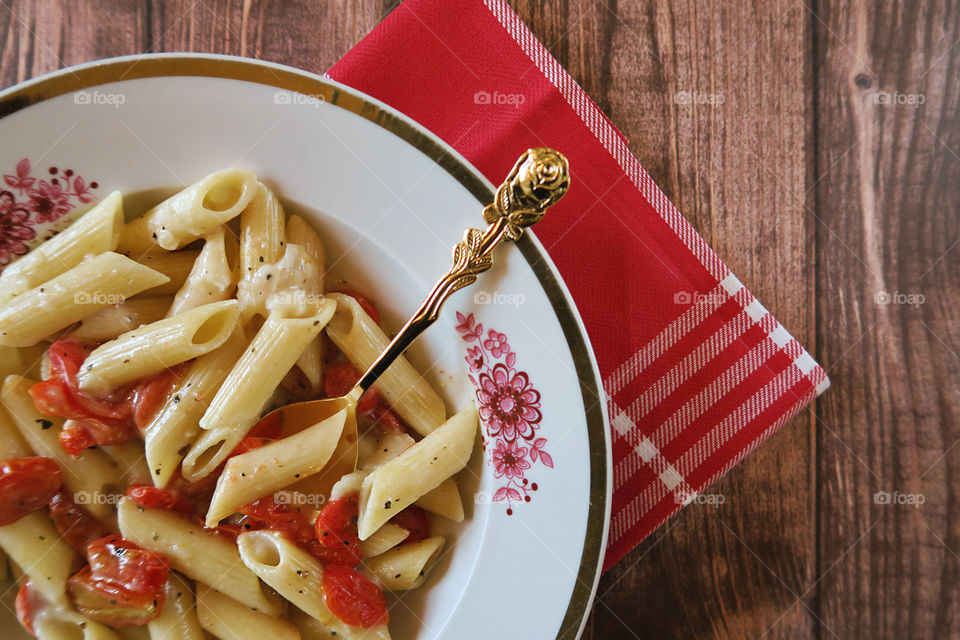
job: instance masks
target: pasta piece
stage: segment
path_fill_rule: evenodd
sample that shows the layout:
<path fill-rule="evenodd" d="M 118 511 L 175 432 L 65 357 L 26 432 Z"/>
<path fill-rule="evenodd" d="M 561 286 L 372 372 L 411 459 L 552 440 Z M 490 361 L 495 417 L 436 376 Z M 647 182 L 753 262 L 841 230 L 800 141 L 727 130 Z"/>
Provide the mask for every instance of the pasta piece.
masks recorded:
<path fill-rule="evenodd" d="M 87 358 L 78 375 L 79 389 L 94 394 L 103 394 L 116 387 L 151 375 L 214 350 L 225 342 L 237 325 L 239 317 L 236 301 L 228 300 L 204 305 L 133 330 L 95 349 Z"/>
<path fill-rule="evenodd" d="M 442 483 L 446 479 L 461 470 L 468 462 L 476 440 L 478 418 L 475 407 L 470 404 L 425 438 L 375 470 L 366 477 L 361 488 L 359 500 L 359 538 L 364 540 L 396 514 Z"/>
<path fill-rule="evenodd" d="M 123 537 L 145 548 L 163 555 L 174 570 L 216 589 L 247 606 L 271 615 L 280 614 L 283 604 L 267 593 L 257 576 L 244 566 L 236 546 L 228 540 L 215 533 L 207 531 L 167 511 L 142 508 L 124 496 L 118 503 L 119 528 Z"/>
<path fill-rule="evenodd" d="M 300 216 L 292 215 L 287 222 L 286 234 L 288 243 L 300 246 L 318 268 L 318 275 L 304 284 L 307 293 L 321 295 L 326 292 L 326 261 L 325 250 L 321 238 L 311 226 Z M 319 390 L 322 385 L 324 366 L 323 355 L 326 349 L 325 335 L 320 334 L 307 347 L 301 355 L 296 364 L 297 368 L 302 372 L 309 383 L 313 391 Z"/>
<path fill-rule="evenodd" d="M 83 564 L 79 554 L 63 540 L 46 513 L 38 511 L 29 514 L 10 524 L 0 527 L 0 546 L 14 563 L 29 577 L 32 586 L 48 601 L 57 606 L 70 607 L 66 592 L 67 579 Z"/>
<path fill-rule="evenodd" d="M 177 293 L 168 313 L 171 316 L 202 305 L 228 299 L 236 286 L 236 272 L 232 265 L 236 263 L 237 241 L 232 232 L 227 234 L 223 226 L 207 237 L 203 248 L 196 260 L 186 281 Z"/>
<path fill-rule="evenodd" d="M 116 190 L 55 236 L 5 268 L 0 276 L 0 305 L 14 297 L 46 282 L 81 263 L 88 255 L 95 255 L 114 250 L 119 240 L 123 219 L 122 197 Z"/>
<path fill-rule="evenodd" d="M 152 323 L 164 318 L 171 304 L 171 298 L 164 296 L 138 296 L 119 304 L 113 305 L 83 319 L 78 327 L 70 332 L 66 337 L 71 340 L 91 342 L 106 342 L 143 325 Z"/>
<path fill-rule="evenodd" d="M 147 624 L 151 640 L 204 640 L 205 636 L 199 621 L 195 605 L 195 598 L 193 589 L 189 582 L 177 573 L 171 572 L 164 588 L 165 599 L 163 607 L 159 615 Z"/>
<path fill-rule="evenodd" d="M 375 557 L 368 558 L 363 562 L 367 568 L 378 580 L 385 590 L 400 591 L 417 588 L 425 582 L 429 573 L 439 558 L 445 541 L 440 535 L 419 541 L 401 545 Z"/>
<path fill-rule="evenodd" d="M 108 306 L 122 302 L 128 297 L 167 281 L 166 276 L 116 253 L 107 252 L 88 259 L 41 285 L 21 294 L 0 309 L 0 345 L 19 347 L 32 346 L 44 338 Z"/>
<path fill-rule="evenodd" d="M 286 616 L 293 625 L 299 630 L 302 640 L 390 640 L 390 635 L 386 625 L 381 625 L 367 629 L 349 627 L 342 625 L 327 626 L 299 609 L 292 609 Z"/>
<path fill-rule="evenodd" d="M 395 524 L 387 523 L 381 527 L 364 541 L 360 542 L 359 547 L 362 556 L 366 558 L 380 555 L 398 545 L 409 536 L 409 531 Z"/>
<path fill-rule="evenodd" d="M 340 440 L 347 418 L 346 409 L 296 434 L 277 440 L 270 444 L 230 458 L 220 476 L 206 516 L 206 527 L 215 527 L 221 519 L 235 512 L 239 507 L 271 494 L 284 487 L 295 483 L 298 479 L 318 473 L 326 465 Z"/>
<path fill-rule="evenodd" d="M 168 250 L 174 250 L 211 233 L 226 222 L 239 215 L 255 195 L 257 188 L 257 177 L 249 171 L 237 169 L 227 169 L 216 172 L 189 186 L 158 205 L 140 217 L 126 224 L 122 232 L 120 247 L 126 251 L 145 251 L 156 245 Z"/>
<path fill-rule="evenodd" d="M 197 616 L 201 627 L 221 640 L 300 640 L 300 634 L 294 626 L 282 619 L 250 608 L 226 595 L 202 584 L 198 584 L 197 597 Z"/>
<path fill-rule="evenodd" d="M 422 435 L 427 435 L 445 421 L 446 412 L 442 399 L 402 355 L 385 371 L 374 385 L 383 395 L 399 415 L 416 431 Z M 354 298 L 344 294 L 330 294 L 337 302 L 337 310 L 326 329 L 327 335 L 359 370 L 365 371 L 387 347 L 389 340 L 381 328 L 375 323 Z"/>
<path fill-rule="evenodd" d="M 315 291 L 310 284 L 320 277 L 320 266 L 315 263 L 302 246 L 287 243 L 282 259 L 276 262 L 263 264 L 250 275 L 241 280 L 237 294 L 245 321 L 258 316 L 263 317 L 274 311 L 279 311 L 289 317 L 302 317 L 311 313 L 323 299 L 322 295 Z"/>
<path fill-rule="evenodd" d="M 289 318 L 271 314 L 225 379 L 200 421 L 199 426 L 205 430 L 183 461 L 183 475 L 191 481 L 204 477 L 221 463 L 257 421 L 283 377 L 288 372 L 307 343 L 315 337 L 332 316 L 335 303 L 331 301 L 323 301 L 315 315 L 304 318 Z"/>
<path fill-rule="evenodd" d="M 12 417 L 4 407 L 0 406 L 0 460 L 34 455 L 30 448 L 20 434 Z"/>
<path fill-rule="evenodd" d="M 363 469 L 369 472 L 381 466 L 399 455 L 408 448 L 417 442 L 406 433 L 398 432 L 388 432 L 378 439 L 372 450 L 363 458 L 358 466 Z"/>
<path fill-rule="evenodd" d="M 256 194 L 240 215 L 240 261 L 241 277 L 245 279 L 263 264 L 272 264 L 282 257 L 285 240 L 285 213 L 275 194 L 261 182 L 257 186 Z"/>
<path fill-rule="evenodd" d="M 242 327 L 238 326 L 223 345 L 193 361 L 177 387 L 154 416 L 144 430 L 144 440 L 147 464 L 154 484 L 159 487 L 165 487 L 177 469 L 186 451 L 194 442 L 199 431 L 198 423 L 224 379 L 225 375 L 235 364 L 243 352 L 247 342 Z"/>
<path fill-rule="evenodd" d="M 77 640 L 81 638 L 85 640 L 122 640 L 122 636 L 114 629 L 67 609 L 51 607 L 48 611 L 36 616 L 33 623 L 36 636 L 39 640 Z"/>
<path fill-rule="evenodd" d="M 128 486 L 132 484 L 147 484 L 151 483 L 149 470 L 147 465 L 143 447 L 141 441 L 138 440 L 119 445 L 103 446 L 99 447 L 113 462 L 120 475 L 123 486 Z"/>
<path fill-rule="evenodd" d="M 323 567 L 317 559 L 288 540 L 279 531 L 259 530 L 242 533 L 237 537 L 237 544 L 241 558 L 245 566 L 289 602 L 325 624 L 332 622 L 334 617 L 325 604 L 322 593 L 322 583 Z"/>
<path fill-rule="evenodd" d="M 0 346 L 0 381 L 9 375 L 39 376 L 41 365 L 46 355 L 46 344 L 39 344 L 32 347 L 19 348 Z"/>
<path fill-rule="evenodd" d="M 200 254 L 200 250 L 182 250 L 171 252 L 151 252 L 141 255 L 134 253 L 129 255 L 140 263 L 168 276 L 170 280 L 165 283 L 146 291 L 143 295 L 155 296 L 176 294 L 186 282 Z"/>
<path fill-rule="evenodd" d="M 464 509 L 459 490 L 456 480 L 452 477 L 445 480 L 441 484 L 418 499 L 414 504 L 427 511 L 459 523 L 464 520 Z"/>
<path fill-rule="evenodd" d="M 18 376 L 10 376 L 4 381 L 1 397 L 23 439 L 36 454 L 56 460 L 63 472 L 63 485 L 73 493 L 75 501 L 82 504 L 95 515 L 108 521 L 112 520 L 112 511 L 104 488 L 121 482 L 121 473 L 111 459 L 99 449 L 87 449 L 77 456 L 72 456 L 64 451 L 60 444 L 58 435 L 63 425 L 63 419 L 47 417 L 38 412 L 28 391 L 35 381 Z"/>

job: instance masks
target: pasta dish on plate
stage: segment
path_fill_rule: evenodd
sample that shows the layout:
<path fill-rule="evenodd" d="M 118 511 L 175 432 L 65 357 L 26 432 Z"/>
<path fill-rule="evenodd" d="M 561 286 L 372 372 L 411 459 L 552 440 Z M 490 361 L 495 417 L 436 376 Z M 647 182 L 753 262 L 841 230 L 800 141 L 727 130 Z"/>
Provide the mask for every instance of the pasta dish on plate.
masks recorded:
<path fill-rule="evenodd" d="M 456 478 L 475 450 L 479 420 L 472 403 L 451 416 L 439 394 L 404 356 L 396 360 L 364 395 L 326 403 L 306 420 L 288 420 L 273 410 L 304 400 L 345 397 L 389 342 L 375 304 L 361 293 L 328 280 L 324 241 L 304 217 L 287 215 L 277 196 L 251 172 L 232 168 L 211 174 L 126 223 L 121 193 L 114 192 L 0 274 L 0 553 L 0 574 L 17 583 L 16 615 L 27 631 L 39 638 L 122 638 L 138 627 L 157 639 L 324 638 L 389 639 L 387 593 L 421 588 L 446 547 L 444 537 L 433 533 L 435 518 L 461 523 L 464 511 Z"/>

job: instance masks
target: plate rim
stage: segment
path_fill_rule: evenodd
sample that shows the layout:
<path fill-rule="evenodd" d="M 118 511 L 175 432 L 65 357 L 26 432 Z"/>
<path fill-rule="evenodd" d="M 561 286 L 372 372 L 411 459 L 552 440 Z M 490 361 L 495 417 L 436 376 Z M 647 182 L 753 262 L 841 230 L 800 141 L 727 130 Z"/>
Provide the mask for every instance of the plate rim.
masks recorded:
<path fill-rule="evenodd" d="M 68 93 L 106 84 L 138 79 L 166 77 L 207 77 L 258 83 L 319 98 L 365 119 L 396 136 L 428 157 L 456 180 L 483 205 L 492 202 L 495 186 L 456 150 L 419 123 L 383 102 L 332 78 L 287 65 L 253 58 L 218 54 L 182 52 L 138 54 L 102 59 L 63 68 L 26 80 L 0 91 L 0 119 L 44 101 Z M 580 639 L 596 596 L 607 541 L 612 497 L 612 457 L 608 414 L 598 366 L 582 319 L 569 291 L 549 255 L 534 234 L 528 231 L 516 244 L 546 294 L 561 327 L 577 372 L 587 424 L 590 466 L 590 498 L 580 563 L 569 602 L 557 635 L 557 640 Z"/>

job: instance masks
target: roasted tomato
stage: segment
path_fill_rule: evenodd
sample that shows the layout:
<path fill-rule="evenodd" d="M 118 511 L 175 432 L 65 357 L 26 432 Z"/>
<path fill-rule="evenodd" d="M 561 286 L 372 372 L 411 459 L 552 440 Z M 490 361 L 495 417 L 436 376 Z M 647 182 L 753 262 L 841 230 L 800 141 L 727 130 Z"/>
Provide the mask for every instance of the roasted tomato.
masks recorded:
<path fill-rule="evenodd" d="M 118 627 L 143 625 L 158 615 L 162 608 L 164 600 L 164 588 L 169 572 L 168 564 L 162 556 L 142 548 L 116 535 L 97 540 L 89 544 L 87 552 L 89 564 L 68 579 L 67 592 L 79 612 L 105 624 Z"/>
<path fill-rule="evenodd" d="M 324 567 L 322 582 L 323 597 L 327 606 L 334 615 L 344 622 L 355 627 L 368 628 L 389 622 L 389 618 L 384 595 L 377 585 L 351 567 L 338 565 Z"/>
<path fill-rule="evenodd" d="M 107 524 L 101 521 L 82 506 L 75 503 L 72 497 L 65 491 L 60 491 L 51 498 L 49 505 L 50 514 L 56 528 L 66 541 L 83 554 L 85 554 L 90 543 L 113 533 Z"/>
<path fill-rule="evenodd" d="M 427 513 L 422 509 L 416 506 L 412 505 L 407 507 L 390 519 L 391 523 L 401 527 L 409 531 L 408 537 L 404 539 L 404 543 L 410 543 L 420 541 L 430 537 L 430 523 Z"/>
<path fill-rule="evenodd" d="M 0 526 L 9 524 L 32 512 L 45 507 L 55 493 L 59 490 L 62 483 L 62 473 L 56 462 L 50 458 L 36 457 L 13 458 L 0 461 Z"/>

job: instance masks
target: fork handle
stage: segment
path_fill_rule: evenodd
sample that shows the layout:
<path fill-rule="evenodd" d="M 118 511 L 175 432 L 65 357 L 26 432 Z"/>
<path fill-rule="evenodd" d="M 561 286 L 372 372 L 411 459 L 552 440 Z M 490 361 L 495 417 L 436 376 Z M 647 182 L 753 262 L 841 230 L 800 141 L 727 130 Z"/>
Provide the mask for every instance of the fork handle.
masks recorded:
<path fill-rule="evenodd" d="M 523 229 L 541 220 L 547 209 L 563 197 L 570 185 L 569 166 L 567 159 L 557 151 L 542 147 L 527 150 L 517 161 L 505 180 L 497 190 L 494 202 L 484 208 L 483 215 L 488 227 L 484 230 L 467 228 L 462 241 L 453 248 L 453 264 L 446 274 L 440 278 L 417 310 L 360 379 L 350 394 L 357 400 L 382 374 L 439 316 L 443 305 L 451 294 L 475 282 L 479 274 L 491 269 L 493 250 L 505 240 L 517 240 L 523 235 Z"/>

